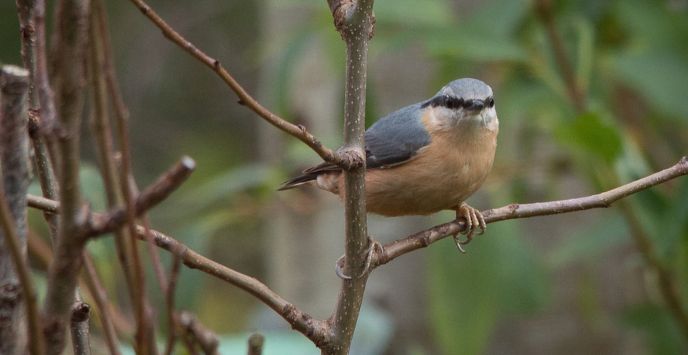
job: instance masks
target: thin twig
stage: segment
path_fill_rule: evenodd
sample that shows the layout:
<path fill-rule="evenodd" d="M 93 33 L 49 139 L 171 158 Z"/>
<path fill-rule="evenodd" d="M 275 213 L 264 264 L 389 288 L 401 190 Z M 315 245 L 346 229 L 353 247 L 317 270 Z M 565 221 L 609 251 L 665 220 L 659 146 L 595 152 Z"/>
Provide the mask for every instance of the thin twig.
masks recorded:
<path fill-rule="evenodd" d="M 91 128 L 93 135 L 101 173 L 105 189 L 108 208 L 114 209 L 122 205 L 123 201 L 121 194 L 120 182 L 116 175 L 117 168 L 114 159 L 114 152 L 107 100 L 106 86 L 102 70 L 105 60 L 99 47 L 103 47 L 98 32 L 100 28 L 96 24 L 95 6 L 91 15 L 92 20 L 90 30 L 91 44 L 90 67 L 90 74 L 92 86 L 93 101 L 91 119 Z M 113 231 L 115 235 L 115 251 L 120 266 L 122 270 L 130 303 L 134 306 L 140 298 L 138 284 L 134 280 L 134 275 L 137 271 L 132 270 L 131 256 L 133 247 L 127 229 L 117 228 Z M 88 274 L 95 275 L 95 271 L 87 268 Z"/>
<path fill-rule="evenodd" d="M 130 195 L 138 195 L 138 188 L 131 171 L 131 164 L 130 141 L 128 132 L 129 112 L 124 101 L 116 77 L 114 59 L 111 42 L 111 37 L 108 25 L 107 15 L 102 0 L 96 0 L 94 4 L 95 23 L 97 24 L 99 37 L 102 47 L 104 61 L 102 68 L 104 72 L 107 85 L 107 90 L 114 108 L 118 131 L 119 141 L 122 148 L 121 161 L 122 170 L 121 179 L 123 192 L 130 191 Z M 158 253 L 158 249 L 153 247 L 152 242 L 149 245 L 149 251 L 156 277 L 162 292 L 165 292 L 165 288 L 167 283 L 160 258 Z M 141 218 L 143 221 L 144 226 L 148 227 L 148 223 L 145 213 Z M 130 198 L 126 205 L 129 209 L 131 200 Z"/>
<path fill-rule="evenodd" d="M 298 331 L 304 334 L 318 346 L 326 346 L 330 341 L 329 327 L 327 322 L 314 319 L 287 301 L 267 286 L 256 279 L 227 267 L 203 256 L 173 238 L 155 230 L 149 230 L 157 246 L 173 253 L 180 251 L 180 256 L 187 267 L 199 270 L 236 286 L 249 293 L 274 310 Z M 27 200 L 29 206 L 53 213 L 59 213 L 60 207 L 58 202 L 46 199 L 40 196 L 28 195 Z M 143 226 L 137 225 L 137 235 L 140 240 L 146 240 L 146 231 Z M 103 215 L 94 212 L 94 218 L 103 219 Z"/>
<path fill-rule="evenodd" d="M 32 355 L 37 355 L 44 354 L 44 343 L 39 318 L 40 318 L 36 304 L 37 300 L 35 292 L 33 288 L 28 268 L 24 260 L 20 245 L 20 241 L 5 199 L 4 192 L 0 187 L 0 223 L 2 226 L 4 241 L 9 248 L 12 261 L 19 278 L 19 283 L 22 290 L 21 292 L 26 309 L 28 321 L 28 332 L 30 341 L 28 342 L 29 350 Z M 1 286 L 4 288 L 10 287 L 6 284 Z M 16 297 L 22 297 L 18 293 Z"/>
<path fill-rule="evenodd" d="M 678 163 L 671 167 L 605 192 L 589 196 L 571 199 L 527 204 L 511 204 L 503 207 L 482 211 L 486 223 L 490 223 L 504 220 L 556 214 L 578 211 L 596 208 L 604 208 L 608 207 L 617 200 L 651 187 L 688 174 L 688 157 L 683 157 Z M 465 221 L 460 219 L 425 230 L 387 244 L 383 248 L 383 252 L 375 255 L 372 262 L 374 266 L 385 264 L 402 255 L 417 249 L 425 247 L 452 234 L 463 231 L 465 227 Z"/>
<path fill-rule="evenodd" d="M 249 336 L 248 342 L 248 350 L 247 355 L 262 355 L 263 351 L 263 346 L 265 341 L 265 337 L 259 333 L 254 333 Z"/>
<path fill-rule="evenodd" d="M 126 214 L 127 229 L 116 229 L 117 236 L 116 245 L 119 260 L 125 275 L 125 280 L 128 287 L 130 300 L 134 308 L 135 319 L 137 323 L 136 342 L 135 348 L 142 354 L 154 353 L 154 334 L 147 331 L 153 326 L 151 320 L 147 315 L 148 305 L 144 279 L 145 275 L 136 243 L 133 228 L 135 217 L 133 213 L 133 199 L 128 180 L 122 177 L 128 172 L 121 172 L 126 166 L 115 167 L 113 141 L 107 101 L 107 91 L 106 76 L 104 68 L 105 64 L 104 38 L 100 24 L 102 7 L 100 2 L 94 1 L 91 16 L 90 36 L 91 42 L 91 78 L 93 85 L 94 104 L 93 129 L 96 134 L 96 141 L 101 164 L 101 169 L 106 188 L 108 203 L 110 207 L 124 203 Z M 123 144 L 121 148 L 128 150 L 128 144 Z M 115 173 L 120 170 L 120 174 Z"/>
<path fill-rule="evenodd" d="M 47 69 L 45 29 L 45 0 L 16 0 L 18 9 L 22 38 L 22 56 L 25 67 L 29 70 L 31 86 L 29 91 L 32 113 L 41 117 L 37 122 L 38 136 L 41 136 L 54 126 L 55 116 L 55 109 L 52 90 L 49 85 Z"/>
<path fill-rule="evenodd" d="M 344 172 L 345 192 L 344 196 L 345 214 L 345 253 L 347 262 L 344 267 L 346 273 L 353 277 L 343 280 L 336 307 L 331 319 L 333 338 L 331 346 L 323 351 L 328 354 L 348 354 L 359 314 L 367 281 L 366 259 L 370 245 L 367 233 L 367 226 L 365 200 L 365 156 L 364 152 L 365 110 L 368 41 L 372 35 L 374 20 L 372 12 L 374 0 L 360 0 L 355 2 L 343 1 L 339 6 L 330 6 L 337 9 L 333 14 L 335 24 L 346 44 L 346 77 L 344 101 L 344 134 L 345 146 L 352 157 L 360 163 L 357 167 Z"/>
<path fill-rule="evenodd" d="M 269 123 L 300 140 L 307 145 L 324 160 L 338 165 L 346 169 L 357 166 L 358 162 L 350 160 L 348 156 L 338 154 L 325 146 L 302 125 L 297 125 L 289 122 L 270 111 L 263 106 L 246 91 L 222 65 L 219 61 L 206 54 L 177 32 L 168 24 L 147 4 L 141 0 L 131 0 L 145 16 L 149 18 L 162 32 L 164 36 L 195 58 L 213 70 L 235 93 L 239 99 L 239 103 L 249 108 Z"/>
<path fill-rule="evenodd" d="M 91 355 L 90 344 L 90 333 L 89 329 L 90 307 L 87 303 L 81 302 L 80 301 L 73 304 L 70 322 L 70 326 L 72 337 L 72 342 L 74 353 L 76 355 Z"/>
<path fill-rule="evenodd" d="M 219 344 L 219 340 L 216 334 L 199 322 L 193 314 L 189 312 L 183 311 L 176 316 L 179 320 L 180 326 L 201 348 L 206 355 L 215 355 L 219 354 L 217 349 Z"/>
<path fill-rule="evenodd" d="M 61 354 L 65 345 L 65 327 L 74 299 L 78 275 L 81 265 L 84 240 L 80 238 L 85 220 L 85 211 L 82 204 L 79 188 L 79 169 L 80 157 L 79 144 L 81 115 L 83 108 L 84 66 L 87 40 L 89 1 L 83 0 L 64 1 L 62 15 L 58 20 L 57 26 L 62 30 L 59 50 L 56 55 L 57 65 L 60 79 L 58 86 L 60 129 L 57 146 L 59 153 L 58 170 L 59 194 L 62 210 L 60 216 L 54 263 L 50 266 L 44 310 L 44 331 L 46 335 L 48 354 Z"/>
<path fill-rule="evenodd" d="M 177 338 L 177 320 L 175 310 L 175 293 L 181 265 L 181 259 L 180 255 L 183 251 L 173 251 L 172 265 L 168 284 L 165 291 L 165 298 L 167 310 L 168 324 L 168 339 L 165 354 L 170 355 L 173 353 Z M 150 233 L 150 227 L 144 227 L 144 231 L 148 236 Z M 149 243 L 153 241 L 151 237 L 146 238 Z"/>
<path fill-rule="evenodd" d="M 84 270 L 86 285 L 96 305 L 103 330 L 106 345 L 111 355 L 120 355 L 119 344 L 117 336 L 110 311 L 107 293 L 100 281 L 93 260 L 86 252 L 83 257 L 84 259 Z"/>
<path fill-rule="evenodd" d="M 135 215 L 138 216 L 164 200 L 186 180 L 195 168 L 195 162 L 189 157 L 184 157 L 170 169 L 159 177 L 156 181 L 141 192 L 137 197 L 135 201 Z M 87 236 L 94 237 L 102 235 L 113 231 L 122 226 L 126 221 L 126 212 L 124 208 L 117 208 L 104 214 L 94 214 L 92 218 L 90 226 L 87 232 Z"/>
<path fill-rule="evenodd" d="M 0 221 L 2 228 L 0 235 L 4 239 L 0 244 L 0 286 L 3 297 L 1 304 L 2 318 L 0 325 L 0 352 L 15 353 L 23 352 L 24 340 L 16 326 L 21 323 L 21 306 L 23 302 L 26 311 L 29 340 L 28 344 L 31 354 L 43 354 L 44 345 L 36 302 L 36 297 L 25 257 L 27 228 L 26 223 L 26 210 L 22 205 L 26 203 L 26 192 L 28 188 L 28 135 L 26 131 L 27 95 L 29 87 L 29 73 L 21 68 L 8 65 L 0 68 L 0 161 L 2 165 L 0 183 Z M 15 285 L 18 277 L 19 285 Z"/>

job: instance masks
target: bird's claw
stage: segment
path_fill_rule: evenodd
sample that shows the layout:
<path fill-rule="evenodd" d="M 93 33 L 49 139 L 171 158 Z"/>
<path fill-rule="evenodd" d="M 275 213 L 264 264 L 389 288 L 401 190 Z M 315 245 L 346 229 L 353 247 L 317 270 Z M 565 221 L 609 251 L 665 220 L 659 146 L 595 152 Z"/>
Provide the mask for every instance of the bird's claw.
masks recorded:
<path fill-rule="evenodd" d="M 363 269 L 357 277 L 359 278 L 365 275 L 371 271 L 371 267 L 373 258 L 375 253 L 378 252 L 381 254 L 384 250 L 381 244 L 375 240 L 369 239 L 369 248 L 367 252 L 365 264 Z M 345 255 L 343 255 L 335 262 L 335 272 L 338 277 L 345 280 L 350 280 L 352 277 L 348 275 L 344 272 L 343 268 L 345 261 Z"/>
<path fill-rule="evenodd" d="M 455 244 L 461 253 L 465 253 L 466 252 L 463 246 L 471 242 L 477 230 L 479 229 L 478 235 L 482 235 L 485 231 L 486 227 L 486 223 L 481 212 L 465 203 L 462 203 L 456 210 L 456 219 L 462 218 L 465 219 L 465 228 L 462 232 L 458 232 L 452 235 Z M 461 241 L 458 237 L 459 233 L 466 235 L 466 240 Z"/>

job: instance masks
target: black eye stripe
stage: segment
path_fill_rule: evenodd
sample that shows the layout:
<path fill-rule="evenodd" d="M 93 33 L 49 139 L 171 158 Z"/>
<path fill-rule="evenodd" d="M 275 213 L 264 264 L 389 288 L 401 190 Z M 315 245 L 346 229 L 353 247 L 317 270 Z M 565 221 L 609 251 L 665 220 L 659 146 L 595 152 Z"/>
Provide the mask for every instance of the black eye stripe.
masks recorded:
<path fill-rule="evenodd" d="M 421 105 L 421 109 L 429 106 L 432 107 L 443 107 L 451 109 L 466 108 L 471 106 L 475 102 L 483 102 L 484 106 L 485 106 L 490 108 L 494 106 L 494 101 L 493 97 L 490 97 L 485 100 L 465 100 L 461 98 L 458 98 L 445 95 L 441 95 L 427 101 Z"/>

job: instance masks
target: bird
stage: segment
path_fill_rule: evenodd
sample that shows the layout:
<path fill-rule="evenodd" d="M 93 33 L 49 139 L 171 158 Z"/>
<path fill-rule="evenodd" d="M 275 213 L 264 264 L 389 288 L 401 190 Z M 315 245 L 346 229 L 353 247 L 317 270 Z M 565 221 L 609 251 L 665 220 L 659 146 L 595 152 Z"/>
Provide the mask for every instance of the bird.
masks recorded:
<path fill-rule="evenodd" d="M 455 210 L 457 219 L 464 217 L 466 225 L 464 232 L 466 240 L 460 241 L 457 234 L 453 235 L 456 245 L 460 251 L 465 252 L 461 246 L 470 242 L 477 230 L 482 234 L 486 228 L 485 220 L 480 212 L 466 203 L 466 199 L 479 189 L 491 170 L 496 152 L 499 125 L 492 88 L 481 80 L 470 78 L 461 78 L 448 83 L 429 99 L 404 107 L 381 118 L 366 130 L 364 138 L 366 158 L 365 191 L 367 212 L 386 216 L 427 215 L 444 210 Z M 342 169 L 334 163 L 324 162 L 316 166 L 304 170 L 302 174 L 284 182 L 278 190 L 287 190 L 306 184 L 313 184 L 322 189 L 338 195 L 342 200 L 344 195 L 344 180 Z"/>

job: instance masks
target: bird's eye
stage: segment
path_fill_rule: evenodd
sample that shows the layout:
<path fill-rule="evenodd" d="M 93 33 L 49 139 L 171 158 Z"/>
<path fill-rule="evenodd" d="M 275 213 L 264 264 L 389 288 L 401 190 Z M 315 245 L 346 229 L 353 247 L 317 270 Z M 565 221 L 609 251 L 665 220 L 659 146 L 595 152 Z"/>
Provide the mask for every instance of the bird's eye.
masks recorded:
<path fill-rule="evenodd" d="M 494 99 L 493 97 L 489 97 L 485 102 L 487 107 L 491 108 L 494 107 L 495 101 L 494 103 Z"/>

